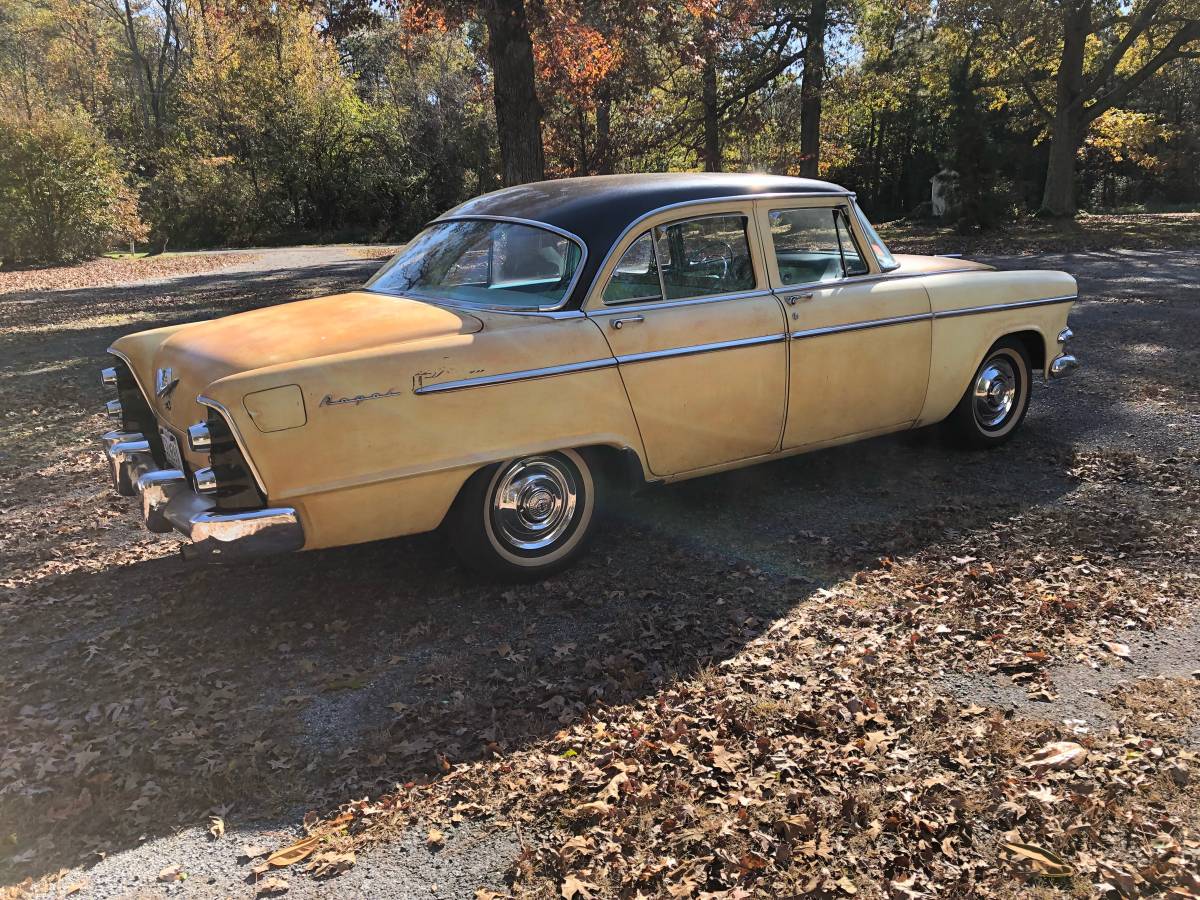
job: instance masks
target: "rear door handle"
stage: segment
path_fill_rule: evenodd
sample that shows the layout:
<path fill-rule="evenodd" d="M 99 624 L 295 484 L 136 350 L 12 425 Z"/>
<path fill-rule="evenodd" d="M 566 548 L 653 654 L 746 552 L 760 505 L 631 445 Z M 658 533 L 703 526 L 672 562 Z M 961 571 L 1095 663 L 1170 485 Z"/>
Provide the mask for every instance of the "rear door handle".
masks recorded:
<path fill-rule="evenodd" d="M 813 299 L 814 296 L 814 292 L 804 292 L 802 293 L 798 293 L 786 295 L 784 298 L 788 305 L 794 305 L 799 301 L 805 301 Z"/>
<path fill-rule="evenodd" d="M 613 319 L 611 324 L 614 329 L 620 330 L 627 324 L 639 323 L 644 321 L 644 315 L 635 315 L 626 317 Z"/>

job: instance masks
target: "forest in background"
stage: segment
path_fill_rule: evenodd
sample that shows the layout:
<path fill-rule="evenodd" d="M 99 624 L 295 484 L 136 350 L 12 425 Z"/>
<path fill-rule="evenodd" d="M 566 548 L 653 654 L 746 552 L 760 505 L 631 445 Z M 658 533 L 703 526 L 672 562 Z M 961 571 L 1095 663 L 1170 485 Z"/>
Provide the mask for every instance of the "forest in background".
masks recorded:
<path fill-rule="evenodd" d="M 955 224 L 965 233 L 1033 213 L 1067 218 L 1078 210 L 1185 209 L 1200 204 L 1200 0 L 690 0 L 664 5 L 628 0 L 0 0 L 0 259 L 8 265 L 84 257 L 132 243 L 155 251 L 315 240 L 403 240 L 443 210 L 484 191 L 546 177 L 671 170 L 759 171 L 820 177 L 847 185 L 877 221 L 922 214 L 932 176 L 944 167 L 959 172 L 962 202 Z"/>

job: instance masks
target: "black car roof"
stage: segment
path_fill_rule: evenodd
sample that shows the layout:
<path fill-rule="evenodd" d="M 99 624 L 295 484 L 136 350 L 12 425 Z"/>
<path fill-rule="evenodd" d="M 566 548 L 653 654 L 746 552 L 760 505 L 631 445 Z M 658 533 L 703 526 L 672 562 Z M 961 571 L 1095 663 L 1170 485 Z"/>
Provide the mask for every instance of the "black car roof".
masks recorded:
<path fill-rule="evenodd" d="M 584 241 L 589 256 L 568 307 L 579 303 L 609 250 L 631 222 L 650 212 L 673 204 L 755 194 L 846 194 L 846 189 L 824 181 L 771 175 L 722 173 L 666 173 L 658 174 L 594 176 L 529 183 L 500 190 L 469 200 L 442 215 L 439 219 L 475 216 L 511 217 L 545 223 L 574 234 Z"/>

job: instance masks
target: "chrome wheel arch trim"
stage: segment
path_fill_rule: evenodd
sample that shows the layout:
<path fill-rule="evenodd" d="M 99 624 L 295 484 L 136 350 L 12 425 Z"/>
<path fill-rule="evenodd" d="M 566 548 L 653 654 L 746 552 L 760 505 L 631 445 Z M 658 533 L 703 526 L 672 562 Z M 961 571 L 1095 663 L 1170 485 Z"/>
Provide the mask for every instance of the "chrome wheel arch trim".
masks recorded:
<path fill-rule="evenodd" d="M 242 434 L 234 418 L 223 404 L 203 394 L 196 396 L 196 402 L 201 405 L 213 409 L 223 417 L 256 483 L 264 498 L 269 497 L 267 489 L 259 471 L 256 466 L 243 438 Z"/>

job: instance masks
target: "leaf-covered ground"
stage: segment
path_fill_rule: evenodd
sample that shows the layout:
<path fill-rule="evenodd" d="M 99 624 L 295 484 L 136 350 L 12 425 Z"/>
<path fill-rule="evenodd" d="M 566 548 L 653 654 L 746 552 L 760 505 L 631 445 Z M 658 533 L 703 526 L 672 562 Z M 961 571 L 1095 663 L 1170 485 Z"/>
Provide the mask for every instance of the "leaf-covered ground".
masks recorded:
<path fill-rule="evenodd" d="M 887 438 L 649 492 L 622 503 L 591 555 L 571 572 L 537 585 L 492 585 L 460 570 L 433 536 L 206 569 L 177 560 L 173 541 L 141 532 L 129 503 L 109 493 L 93 436 L 105 428 L 95 374 L 110 339 L 125 330 L 310 295 L 360 280 L 376 265 L 341 254 L 297 254 L 181 284 L 44 293 L 31 305 L 3 298 L 0 579 L 0 877 L 16 893 L 243 895 L 649 897 L 1200 895 L 1200 659 L 1195 611 L 1200 563 L 1200 299 L 1187 282 L 1162 278 L 1126 285 L 1127 266 L 1094 259 L 1072 322 L 1084 368 L 1074 379 L 1037 390 L 1024 431 L 1003 451 L 969 455 L 946 449 L 930 434 Z M 197 831 L 212 850 L 202 861 L 177 830 Z"/>
<path fill-rule="evenodd" d="M 49 266 L 0 271 L 0 295 L 121 285 L 135 281 L 195 275 L 247 264 L 253 260 L 254 254 L 238 252 L 217 254 L 205 253 L 172 254 L 131 258 L 101 258 L 70 265 Z"/>
<path fill-rule="evenodd" d="M 1082 215 L 1071 221 L 1048 220 L 1030 216 L 1000 225 L 982 234 L 962 236 L 954 228 L 900 220 L 880 225 L 880 233 L 894 252 L 913 253 L 962 253 L 968 256 L 987 254 L 1040 254 L 1044 253 L 1120 249 L 1128 250 L 1195 247 L 1200 228 L 1200 213 L 1143 213 L 1116 215 Z"/>

